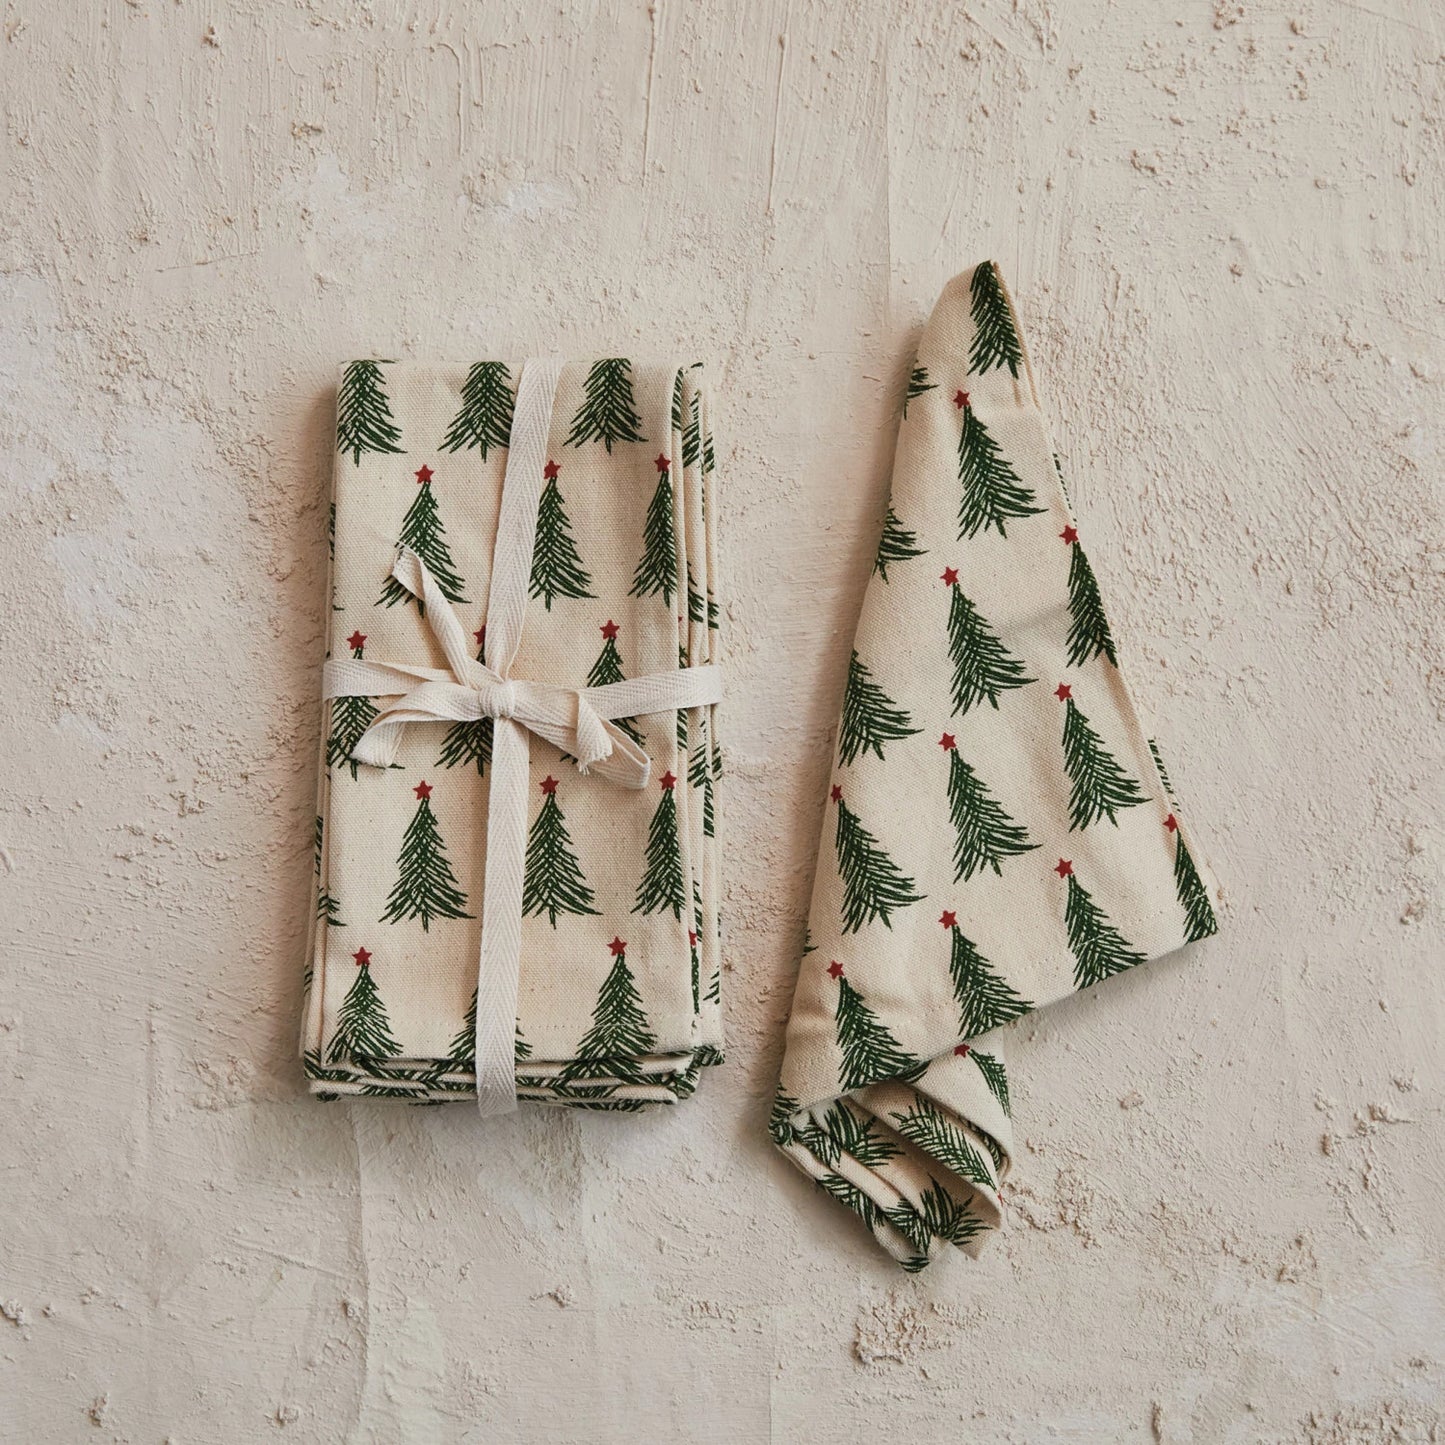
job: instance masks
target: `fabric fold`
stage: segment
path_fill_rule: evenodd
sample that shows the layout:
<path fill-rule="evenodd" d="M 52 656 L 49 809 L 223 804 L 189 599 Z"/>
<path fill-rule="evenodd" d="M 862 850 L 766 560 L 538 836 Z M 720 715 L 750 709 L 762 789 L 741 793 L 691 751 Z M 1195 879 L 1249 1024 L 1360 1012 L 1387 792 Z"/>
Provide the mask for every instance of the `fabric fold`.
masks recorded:
<path fill-rule="evenodd" d="M 545 404 L 528 398 L 527 367 L 497 360 L 456 367 L 360 360 L 345 367 L 338 392 L 326 709 L 316 824 L 316 908 L 308 955 L 301 1049 L 312 1092 L 324 1098 L 366 1095 L 430 1102 L 477 1097 L 476 1039 L 489 1040 L 484 1112 L 511 1108 L 513 1099 L 627 1111 L 688 1096 L 704 1067 L 722 1062 L 715 675 L 721 658 L 714 525 L 716 469 L 702 368 L 605 359 L 560 368 L 543 363 Z M 501 790 L 517 854 L 488 849 L 490 805 L 502 773 L 518 782 Z M 511 921 L 490 946 L 481 942 L 492 904 L 505 894 Z M 516 1004 L 496 959 L 516 960 Z M 506 478 L 513 451 L 528 475 Z"/>
<path fill-rule="evenodd" d="M 809 919 L 771 1127 L 775 1142 L 818 1186 L 859 1214 L 879 1242 L 908 1270 L 921 1269 L 948 1244 L 974 1255 L 1001 1218 L 1000 1188 L 1014 1153 L 1004 1035 L 1012 1020 L 1216 931 L 1211 879 L 1120 672 L 1117 649 L 1048 434 L 1016 314 L 997 266 L 985 261 L 948 284 L 927 323 L 907 382 L 889 504 L 852 651 Z"/>

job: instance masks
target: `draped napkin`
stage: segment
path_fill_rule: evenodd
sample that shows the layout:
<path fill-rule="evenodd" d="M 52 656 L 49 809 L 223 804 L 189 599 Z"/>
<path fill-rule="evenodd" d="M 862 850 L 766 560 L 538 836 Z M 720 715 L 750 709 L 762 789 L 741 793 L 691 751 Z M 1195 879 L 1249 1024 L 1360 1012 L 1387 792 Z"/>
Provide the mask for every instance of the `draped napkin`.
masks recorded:
<path fill-rule="evenodd" d="M 302 1053 L 312 1092 L 323 1098 L 366 1095 L 433 1101 L 479 1096 L 489 1113 L 523 1100 L 625 1111 L 687 1097 L 705 1066 L 722 1062 L 718 902 L 716 681 L 719 641 L 714 529 L 716 472 L 702 368 L 604 359 L 586 364 L 481 362 L 453 367 L 367 360 L 348 364 L 340 377 L 331 537 L 331 611 L 315 854 L 316 908 L 307 969 Z M 479 1090 L 477 1042 L 502 1041 Z"/>
<path fill-rule="evenodd" d="M 973 1254 L 1001 1218 L 1000 1188 L 1013 1154 L 1004 1026 L 1031 1011 L 1216 931 L 1211 878 L 1135 707 L 1048 435 L 1013 305 L 996 266 L 985 262 L 947 285 L 923 333 L 907 386 L 888 508 L 849 666 L 809 922 L 771 1127 L 775 1143 L 825 1191 L 860 1215 L 880 1244 L 913 1271 L 951 1244 Z"/>

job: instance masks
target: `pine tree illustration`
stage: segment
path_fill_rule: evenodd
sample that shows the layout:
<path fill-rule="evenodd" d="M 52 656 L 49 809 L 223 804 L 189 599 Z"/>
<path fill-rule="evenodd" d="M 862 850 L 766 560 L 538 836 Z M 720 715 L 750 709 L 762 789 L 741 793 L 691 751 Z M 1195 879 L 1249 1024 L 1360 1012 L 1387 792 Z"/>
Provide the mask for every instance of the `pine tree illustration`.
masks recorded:
<path fill-rule="evenodd" d="M 345 926 L 339 916 L 339 902 L 329 892 L 322 881 L 322 870 L 324 827 L 323 815 L 317 815 L 315 822 L 315 873 L 318 881 L 317 888 L 317 917 L 325 919 L 330 927 L 340 928 Z"/>
<path fill-rule="evenodd" d="M 874 571 L 880 575 L 885 583 L 889 581 L 887 571 L 888 565 L 925 555 L 927 549 L 918 548 L 916 533 L 904 527 L 890 504 L 887 509 L 879 545 L 874 564 Z"/>
<path fill-rule="evenodd" d="M 1062 744 L 1066 771 L 1072 784 L 1070 802 L 1071 830 L 1085 828 L 1105 817 L 1117 827 L 1117 811 L 1147 802 L 1137 782 L 1123 771 L 1072 699 L 1070 686 L 1061 682 L 1055 694 L 1066 707 Z"/>
<path fill-rule="evenodd" d="M 915 363 L 911 370 L 906 389 L 902 410 L 906 418 L 909 403 L 929 391 L 937 389 L 937 384 L 930 381 L 927 369 Z"/>
<path fill-rule="evenodd" d="M 1068 583 L 1070 626 L 1067 639 L 1068 659 L 1071 666 L 1080 666 L 1102 653 L 1112 665 L 1117 666 L 1116 652 L 1096 578 L 1077 537 L 1077 530 L 1070 524 L 1061 535 L 1071 549 Z"/>
<path fill-rule="evenodd" d="M 950 970 L 956 999 L 960 1009 L 959 1035 L 965 1039 L 976 1037 L 1029 1012 L 1034 1005 L 1017 993 L 1004 979 L 994 972 L 989 963 L 958 926 L 955 912 L 946 909 L 939 921 L 951 934 Z"/>
<path fill-rule="evenodd" d="M 675 534 L 674 499 L 669 459 L 661 453 L 654 461 L 660 475 L 644 522 L 644 551 L 635 571 L 629 595 L 649 596 L 661 593 L 668 604 L 678 590 L 678 561 Z"/>
<path fill-rule="evenodd" d="M 461 405 L 440 446 L 440 450 L 454 452 L 465 449 L 477 449 L 485 462 L 489 448 L 506 448 L 509 444 L 513 416 L 514 400 L 509 370 L 503 362 L 491 361 L 472 364 L 461 390 Z"/>
<path fill-rule="evenodd" d="M 461 1028 L 450 1042 L 447 1058 L 444 1062 L 448 1070 L 467 1071 L 475 1068 L 475 1038 L 477 1019 L 478 995 L 474 988 Z"/>
<path fill-rule="evenodd" d="M 875 1168 L 897 1157 L 902 1151 L 881 1130 L 879 1123 L 872 1115 L 862 1115 L 841 1098 L 827 1105 L 821 1120 L 812 1117 L 799 1131 L 800 1141 L 828 1167 L 835 1168 L 845 1154 L 865 1168 Z"/>
<path fill-rule="evenodd" d="M 604 638 L 603 646 L 587 677 L 587 687 L 602 687 L 625 680 L 617 638 L 620 631 L 619 625 L 609 618 L 600 628 Z M 643 737 L 635 719 L 613 719 L 614 725 L 640 746 L 644 744 Z"/>
<path fill-rule="evenodd" d="M 539 502 L 536 536 L 530 580 L 530 596 L 543 598 L 546 609 L 550 611 L 554 597 L 589 598 L 596 595 L 590 591 L 592 579 L 583 566 L 571 533 L 571 526 L 558 485 L 559 464 L 549 460 L 544 469 L 546 484 Z"/>
<path fill-rule="evenodd" d="M 1077 989 L 1087 988 L 1119 972 L 1144 962 L 1144 955 L 1132 948 L 1113 925 L 1074 874 L 1069 860 L 1061 860 L 1056 870 L 1067 882 L 1065 921 L 1070 948 L 1075 960 L 1074 982 Z"/>
<path fill-rule="evenodd" d="M 1015 822 L 993 797 L 971 766 L 962 759 L 953 734 L 943 733 L 939 743 L 949 754 L 948 796 L 955 835 L 954 864 L 956 881 L 966 881 L 986 867 L 1001 876 L 1001 862 L 1007 858 L 1020 855 L 1038 846 L 1030 842 L 1025 828 Z"/>
<path fill-rule="evenodd" d="M 1018 377 L 1022 354 L 1021 345 L 997 269 L 991 261 L 976 267 L 970 282 L 971 312 L 976 331 L 970 354 L 969 371 L 975 374 L 1006 366 L 1014 378 Z"/>
<path fill-rule="evenodd" d="M 468 600 L 462 595 L 465 584 L 457 573 L 445 537 L 445 532 L 431 485 L 434 471 L 424 464 L 416 473 L 419 490 L 403 520 L 399 542 L 414 551 L 427 566 L 445 597 L 454 604 Z M 389 574 L 376 605 L 391 607 L 397 603 L 415 603 L 424 616 L 424 604 Z"/>
<path fill-rule="evenodd" d="M 986 700 L 996 709 L 1001 692 L 1031 684 L 1036 678 L 1025 675 L 1023 663 L 1007 649 L 959 586 L 957 570 L 949 566 L 942 575 L 942 580 L 951 590 L 948 630 L 949 653 L 954 669 L 952 684 L 953 709 L 955 714 L 964 715 L 975 705 Z"/>
<path fill-rule="evenodd" d="M 393 419 L 381 369 L 383 363 L 369 360 L 352 362 L 345 367 L 338 394 L 337 415 L 337 451 L 343 455 L 349 452 L 358 466 L 362 452 L 397 454 L 403 450 L 397 445 L 402 436 Z"/>
<path fill-rule="evenodd" d="M 922 901 L 925 895 L 914 892 L 914 880 L 904 875 L 891 858 L 843 801 L 841 787 L 834 785 L 831 798 L 839 809 L 835 841 L 839 874 L 844 888 L 843 931 L 850 934 L 876 919 L 891 927 L 890 915 L 895 910 Z"/>
<path fill-rule="evenodd" d="M 444 734 L 437 766 L 448 768 L 474 763 L 479 777 L 483 777 L 491 761 L 494 736 L 494 723 L 490 718 L 463 720 L 452 723 Z M 478 661 L 484 661 L 485 645 L 485 625 L 473 632 L 478 644 L 476 655 Z"/>
<path fill-rule="evenodd" d="M 921 729 L 913 727 L 909 714 L 898 706 L 872 678 L 870 671 L 854 650 L 851 654 L 842 709 L 839 737 L 839 757 L 842 765 L 851 766 L 861 753 L 872 751 L 880 761 L 884 760 L 884 743 L 917 734 Z"/>
<path fill-rule="evenodd" d="M 769 1125 L 769 1133 L 776 1144 L 780 1147 L 785 1147 L 792 1142 L 796 1132 L 793 1120 L 800 1111 L 800 1106 L 797 1100 L 785 1092 L 780 1086 L 775 1095 L 770 1114 Z"/>
<path fill-rule="evenodd" d="M 815 1181 L 821 1190 L 859 1215 L 867 1227 L 875 1231 L 884 1223 L 884 1210 L 862 1189 L 843 1176 L 830 1172 Z"/>
<path fill-rule="evenodd" d="M 673 431 L 681 434 L 682 444 L 682 463 L 685 467 L 697 464 L 702 452 L 700 413 L 701 392 L 695 390 L 684 415 L 683 375 L 680 370 L 675 377 L 671 414 L 671 424 Z"/>
<path fill-rule="evenodd" d="M 617 936 L 609 946 L 614 962 L 600 989 L 593 1013 L 593 1024 L 579 1043 L 574 1064 L 568 1067 L 576 1078 L 600 1064 L 606 1064 L 610 1071 L 624 1077 L 636 1071 L 628 1066 L 654 1049 L 655 1041 L 642 1006 L 633 975 L 626 962 L 626 943 Z"/>
<path fill-rule="evenodd" d="M 1166 820 L 1166 827 L 1176 834 L 1176 849 L 1174 877 L 1178 898 L 1185 915 L 1185 942 L 1198 941 L 1217 932 L 1218 923 L 1206 889 L 1186 845 L 1174 814 L 1170 813 Z"/>
<path fill-rule="evenodd" d="M 558 781 L 549 775 L 540 784 L 545 799 L 530 829 L 526 852 L 523 897 L 523 916 L 547 914 L 555 930 L 558 913 L 595 916 L 599 911 L 593 907 L 594 895 L 583 874 L 557 798 Z"/>
<path fill-rule="evenodd" d="M 457 883 L 429 800 L 433 788 L 423 780 L 413 790 L 419 801 L 417 809 L 405 831 L 398 863 L 398 877 L 380 921 L 393 923 L 420 917 L 426 932 L 433 918 L 461 919 L 473 917 L 464 911 L 467 899 Z"/>
<path fill-rule="evenodd" d="M 645 440 L 640 431 L 641 420 L 635 408 L 630 361 L 621 357 L 595 361 L 591 366 L 584 384 L 584 401 L 573 418 L 566 444 L 579 447 L 592 440 L 602 441 L 609 453 L 616 441 L 641 442 Z"/>
<path fill-rule="evenodd" d="M 971 1050 L 970 1054 L 990 1090 L 994 1094 L 1006 1116 L 1011 1116 L 1011 1109 L 1007 1074 L 1004 1064 L 994 1055 L 977 1050 Z"/>
<path fill-rule="evenodd" d="M 330 726 L 326 747 L 326 762 L 328 767 L 334 767 L 343 762 L 348 764 L 352 778 L 358 778 L 358 763 L 352 759 L 352 754 L 361 737 L 378 714 L 378 709 L 370 698 L 362 696 L 339 696 L 330 700 Z M 355 629 L 346 642 L 356 660 L 363 659 L 366 636 Z"/>
<path fill-rule="evenodd" d="M 631 912 L 646 914 L 670 911 L 680 920 L 682 908 L 687 901 L 681 852 L 679 844 L 677 806 L 675 792 L 676 777 L 669 770 L 660 779 L 662 797 L 652 817 L 645 854 L 645 867 Z"/>
<path fill-rule="evenodd" d="M 715 837 L 714 772 L 709 759 L 705 713 L 699 743 L 689 763 L 688 778 L 690 786 L 703 790 L 703 827 L 704 837 Z"/>
<path fill-rule="evenodd" d="M 969 403 L 969 393 L 959 390 L 953 399 L 963 413 L 958 452 L 958 474 L 963 490 L 959 514 L 959 539 L 964 541 L 993 526 L 1005 538 L 1007 521 L 1043 513 L 1045 509 L 1035 506 L 1035 493 L 1025 486 Z"/>
<path fill-rule="evenodd" d="M 391 1035 L 388 1015 L 370 970 L 371 953 L 361 946 L 353 956 L 358 970 L 339 1011 L 337 1028 L 327 1054 L 327 1063 L 334 1064 L 347 1060 L 395 1058 L 402 1047 Z"/>
<path fill-rule="evenodd" d="M 897 1133 L 924 1153 L 963 1179 L 983 1187 L 994 1188 L 995 1181 L 987 1163 L 970 1142 L 961 1127 L 926 1098 L 920 1095 L 904 1114 L 890 1115 L 890 1120 Z"/>
<path fill-rule="evenodd" d="M 913 1082 L 927 1069 L 927 1061 L 918 1059 L 904 1051 L 861 996 L 844 977 L 842 968 L 835 960 L 828 971 L 838 981 L 839 993 L 835 1017 L 838 1047 L 842 1056 L 838 1086 L 846 1092 L 883 1080 Z"/>

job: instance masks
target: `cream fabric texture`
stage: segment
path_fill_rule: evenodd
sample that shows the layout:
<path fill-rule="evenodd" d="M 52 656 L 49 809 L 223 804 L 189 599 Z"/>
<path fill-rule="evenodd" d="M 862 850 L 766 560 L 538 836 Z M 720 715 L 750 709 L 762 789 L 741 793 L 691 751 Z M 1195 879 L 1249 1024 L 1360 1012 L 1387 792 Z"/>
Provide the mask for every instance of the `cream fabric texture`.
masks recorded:
<path fill-rule="evenodd" d="M 950 1243 L 973 1253 L 1000 1218 L 999 1190 L 1014 1151 L 1002 1028 L 1013 1019 L 1215 930 L 1211 881 L 1133 704 L 1058 467 L 1011 302 L 996 267 L 984 262 L 946 287 L 921 338 L 897 445 L 890 507 L 856 635 L 810 913 L 771 1131 L 780 1148 L 825 1190 L 853 1209 L 905 1268 L 920 1269 Z"/>
<path fill-rule="evenodd" d="M 529 734 L 529 818 L 516 1043 L 517 1093 L 522 1100 L 624 1110 L 686 1097 L 704 1066 L 722 1062 L 716 789 L 720 766 L 713 706 L 619 721 L 653 760 L 648 787 L 634 791 L 589 772 L 544 740 Z M 476 1096 L 472 1059 L 493 721 L 408 724 L 390 769 L 358 764 L 351 752 L 387 698 L 336 697 L 327 704 L 316 830 L 316 905 L 301 1046 L 312 1091 L 325 1098 L 360 1094 L 430 1101 Z M 563 367 L 552 417 L 527 612 L 511 677 L 579 689 L 720 661 L 714 532 L 716 470 L 701 367 L 637 365 L 613 358 Z M 390 574 L 401 544 L 416 552 L 483 653 L 492 552 L 520 364 L 491 362 L 453 367 L 361 361 L 342 372 L 333 512 L 330 656 L 440 669 L 446 665 L 416 598 Z"/>

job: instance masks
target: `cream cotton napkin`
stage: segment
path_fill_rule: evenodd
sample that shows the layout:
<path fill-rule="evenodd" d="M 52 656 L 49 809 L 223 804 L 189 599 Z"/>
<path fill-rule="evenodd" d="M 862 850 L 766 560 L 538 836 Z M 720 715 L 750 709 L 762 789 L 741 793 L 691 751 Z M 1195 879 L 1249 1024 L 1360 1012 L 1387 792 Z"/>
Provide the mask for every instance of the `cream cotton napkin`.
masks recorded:
<path fill-rule="evenodd" d="M 951 1243 L 973 1254 L 1000 1219 L 999 1189 L 1013 1152 L 1003 1027 L 1026 1013 L 1215 931 L 1211 881 L 1136 712 L 1053 452 L 1011 301 L 996 266 L 985 262 L 947 285 L 924 331 L 907 389 L 888 510 L 851 657 L 809 922 L 772 1123 L 774 1142 L 827 1192 L 860 1215 L 880 1244 L 913 1271 Z"/>
<path fill-rule="evenodd" d="M 301 1048 L 312 1091 L 322 1098 L 369 1095 L 428 1102 L 474 1096 L 480 945 L 489 902 L 506 890 L 488 871 L 488 830 L 499 728 L 519 739 L 516 858 L 492 859 L 491 870 L 521 869 L 519 921 L 502 1109 L 516 1098 L 595 1109 L 631 1110 L 689 1095 L 703 1066 L 722 1062 L 718 912 L 717 781 L 720 769 L 713 703 L 618 715 L 633 701 L 716 696 L 698 683 L 719 661 L 714 454 L 700 366 L 643 366 L 611 358 L 562 367 L 532 386 L 520 364 L 489 361 L 454 367 L 358 360 L 344 368 L 339 388 L 326 715 L 316 831 L 317 910 L 310 950 Z M 505 588 L 502 556 L 517 516 L 504 513 L 504 484 L 526 515 L 507 565 L 524 562 L 501 665 L 487 642 L 488 600 Z M 483 1000 L 493 984 L 482 961 Z"/>

